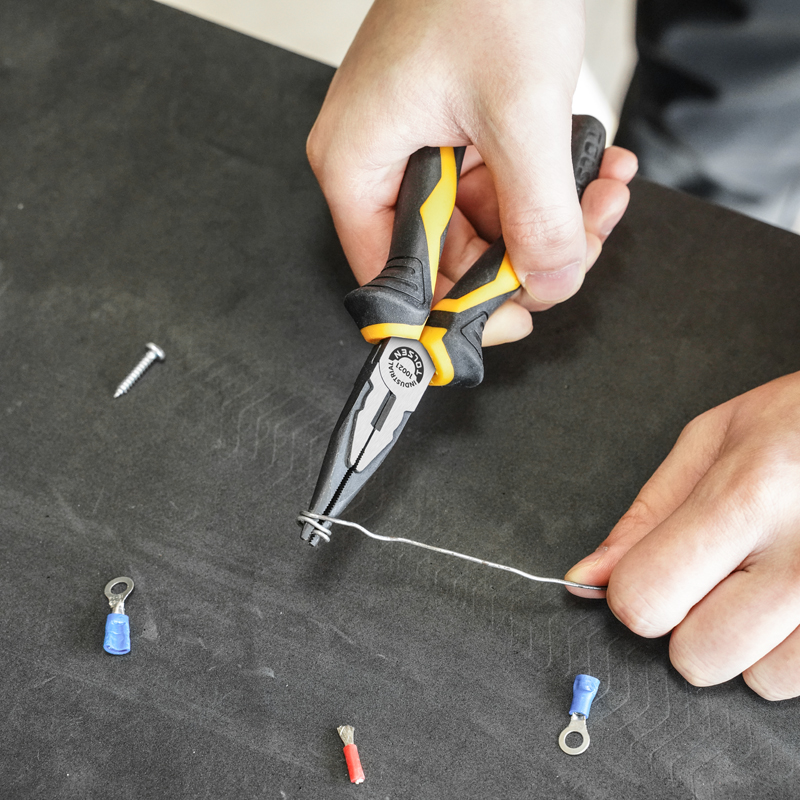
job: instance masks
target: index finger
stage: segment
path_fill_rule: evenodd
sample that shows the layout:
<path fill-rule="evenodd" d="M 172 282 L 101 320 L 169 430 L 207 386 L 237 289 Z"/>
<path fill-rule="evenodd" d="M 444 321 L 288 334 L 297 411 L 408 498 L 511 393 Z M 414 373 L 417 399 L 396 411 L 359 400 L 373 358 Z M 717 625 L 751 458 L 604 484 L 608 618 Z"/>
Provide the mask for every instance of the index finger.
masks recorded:
<path fill-rule="evenodd" d="M 407 162 L 407 158 L 386 166 L 377 166 L 371 170 L 360 167 L 345 168 L 329 161 L 325 166 L 312 164 L 329 207 L 340 242 L 356 279 L 360 286 L 375 277 L 383 268 L 389 251 L 394 220 L 395 204 Z"/>

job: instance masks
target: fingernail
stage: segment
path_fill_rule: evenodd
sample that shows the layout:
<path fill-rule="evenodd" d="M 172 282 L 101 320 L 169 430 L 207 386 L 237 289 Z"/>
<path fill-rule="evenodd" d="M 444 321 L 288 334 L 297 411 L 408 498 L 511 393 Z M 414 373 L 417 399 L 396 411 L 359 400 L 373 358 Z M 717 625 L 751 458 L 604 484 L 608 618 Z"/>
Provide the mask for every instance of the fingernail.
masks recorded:
<path fill-rule="evenodd" d="M 604 558 L 609 550 L 608 546 L 602 545 L 594 552 L 590 554 L 575 564 L 566 574 L 566 579 L 581 583 L 586 583 L 590 581 L 582 579 L 584 575 L 589 575 Z"/>
<path fill-rule="evenodd" d="M 524 279 L 524 285 L 527 292 L 536 300 L 546 303 L 554 303 L 566 299 L 574 294 L 582 282 L 584 271 L 582 262 L 575 262 L 559 270 L 553 271 L 536 271 L 528 273 Z"/>

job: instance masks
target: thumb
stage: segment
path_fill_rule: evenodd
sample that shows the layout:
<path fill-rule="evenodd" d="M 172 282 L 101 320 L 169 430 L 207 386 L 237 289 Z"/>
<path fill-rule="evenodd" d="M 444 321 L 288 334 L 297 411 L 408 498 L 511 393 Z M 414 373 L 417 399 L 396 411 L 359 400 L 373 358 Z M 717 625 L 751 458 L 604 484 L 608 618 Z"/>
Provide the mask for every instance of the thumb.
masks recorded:
<path fill-rule="evenodd" d="M 687 425 L 670 453 L 639 493 L 631 506 L 594 553 L 588 555 L 569 570 L 565 579 L 575 582 L 600 586 L 606 586 L 613 570 L 626 553 L 668 518 L 684 503 L 700 480 L 717 460 L 728 423 L 728 414 L 720 407 L 700 416 Z M 569 590 L 578 596 L 597 597 L 596 592 L 574 588 Z"/>
<path fill-rule="evenodd" d="M 535 103 L 534 108 L 548 108 L 548 112 L 531 125 L 530 103 L 516 114 L 504 109 L 502 126 L 487 126 L 486 137 L 476 143 L 492 175 L 497 192 L 502 231 L 511 260 L 520 281 L 528 296 L 522 302 L 532 310 L 565 300 L 581 287 L 586 269 L 587 243 L 580 205 L 576 194 L 571 155 L 571 110 L 566 96 L 556 114 L 552 104 Z"/>

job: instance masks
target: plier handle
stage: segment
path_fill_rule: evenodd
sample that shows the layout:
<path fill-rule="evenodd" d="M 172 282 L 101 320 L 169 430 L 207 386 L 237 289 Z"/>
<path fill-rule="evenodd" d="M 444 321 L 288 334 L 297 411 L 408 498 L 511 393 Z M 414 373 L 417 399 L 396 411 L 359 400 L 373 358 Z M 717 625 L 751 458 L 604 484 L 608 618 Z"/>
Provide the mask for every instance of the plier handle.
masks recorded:
<path fill-rule="evenodd" d="M 483 380 L 482 335 L 486 319 L 520 287 L 501 236 L 431 310 L 440 256 L 455 203 L 464 147 L 424 147 L 410 157 L 399 192 L 389 256 L 383 271 L 375 279 L 346 295 L 345 305 L 367 341 L 375 344 L 391 336 L 421 340 L 433 360 L 435 373 L 430 385 L 468 387 L 476 386 Z M 589 183 L 597 177 L 605 143 L 605 129 L 596 118 L 584 115 L 573 117 L 572 152 L 575 181 L 579 199 Z"/>

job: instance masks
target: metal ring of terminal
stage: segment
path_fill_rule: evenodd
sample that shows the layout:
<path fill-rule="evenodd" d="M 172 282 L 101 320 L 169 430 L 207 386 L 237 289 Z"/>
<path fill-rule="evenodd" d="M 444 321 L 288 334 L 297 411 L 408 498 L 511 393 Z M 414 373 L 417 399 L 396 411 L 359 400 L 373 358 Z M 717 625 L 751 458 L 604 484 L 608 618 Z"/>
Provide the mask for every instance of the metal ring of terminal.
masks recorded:
<path fill-rule="evenodd" d="M 123 576 L 114 579 L 108 582 L 103 592 L 112 605 L 124 601 L 130 594 L 133 590 L 134 586 L 134 582 L 130 577 Z M 126 587 L 120 592 L 113 592 L 112 590 L 117 584 L 121 584 Z"/>
<path fill-rule="evenodd" d="M 584 752 L 588 749 L 590 743 L 590 739 L 586 725 L 585 716 L 577 714 L 572 714 L 570 723 L 561 733 L 558 738 L 558 743 L 563 752 L 570 755 L 578 755 Z M 573 748 L 567 744 L 567 737 L 573 733 L 578 734 L 582 740 L 580 744 Z"/>
<path fill-rule="evenodd" d="M 109 581 L 104 589 L 104 593 L 108 600 L 113 613 L 125 614 L 125 601 L 134 589 L 134 581 L 130 577 L 122 576 Z M 125 588 L 119 592 L 114 592 L 113 588 L 121 583 Z"/>

